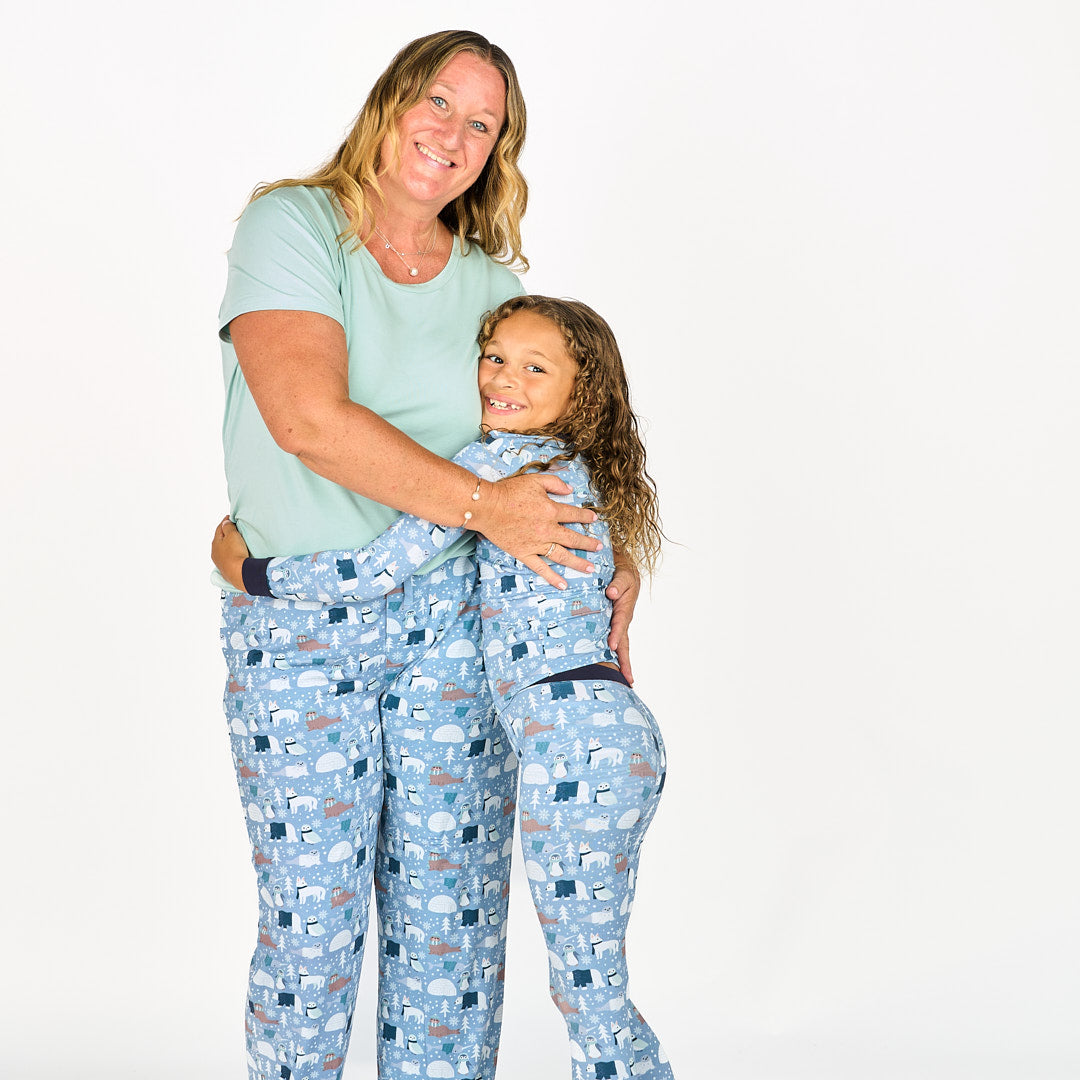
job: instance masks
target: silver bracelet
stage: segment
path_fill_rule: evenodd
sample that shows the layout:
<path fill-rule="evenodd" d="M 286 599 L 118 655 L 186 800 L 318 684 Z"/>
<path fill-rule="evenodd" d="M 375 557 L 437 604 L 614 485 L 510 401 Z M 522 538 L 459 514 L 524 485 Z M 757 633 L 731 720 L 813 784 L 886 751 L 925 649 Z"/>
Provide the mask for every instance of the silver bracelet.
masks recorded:
<path fill-rule="evenodd" d="M 478 478 L 476 488 L 472 494 L 471 499 L 475 502 L 479 501 L 480 497 L 481 480 Z M 470 520 L 472 519 L 473 515 L 471 511 L 467 510 L 464 515 L 463 528 L 468 528 Z"/>

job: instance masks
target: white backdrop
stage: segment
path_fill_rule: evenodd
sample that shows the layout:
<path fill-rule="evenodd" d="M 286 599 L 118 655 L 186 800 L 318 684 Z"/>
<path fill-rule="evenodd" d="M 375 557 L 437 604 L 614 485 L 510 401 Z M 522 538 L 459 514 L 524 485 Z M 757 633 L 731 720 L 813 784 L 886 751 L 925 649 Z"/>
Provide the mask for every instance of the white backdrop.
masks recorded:
<path fill-rule="evenodd" d="M 688 3 L 407 4 L 192 1 L 176 7 L 119 1 L 17 8 L 4 16 L 4 443 L 5 869 L 2 963 L 4 1076 L 240 1079 L 243 977 L 254 925 L 254 891 L 219 703 L 222 672 L 206 553 L 212 526 L 226 509 L 219 437 L 222 390 L 214 324 L 233 221 L 255 182 L 301 173 L 328 155 L 393 51 L 418 34 L 460 24 L 481 30 L 513 55 L 529 101 L 527 288 L 585 299 L 610 319 L 625 350 L 673 545 L 633 628 L 638 687 L 664 724 L 672 761 L 668 795 L 646 847 L 631 946 L 635 997 L 662 1036 L 681 1080 L 1052 1079 L 1080 1076 L 1077 818 L 1077 352 L 1080 8 L 1066 0 L 843 0 Z M 501 1076 L 521 1080 L 564 1076 L 564 1041 L 523 879 L 516 881 Z M 359 1009 L 348 1077 L 373 1078 L 370 983 Z"/>

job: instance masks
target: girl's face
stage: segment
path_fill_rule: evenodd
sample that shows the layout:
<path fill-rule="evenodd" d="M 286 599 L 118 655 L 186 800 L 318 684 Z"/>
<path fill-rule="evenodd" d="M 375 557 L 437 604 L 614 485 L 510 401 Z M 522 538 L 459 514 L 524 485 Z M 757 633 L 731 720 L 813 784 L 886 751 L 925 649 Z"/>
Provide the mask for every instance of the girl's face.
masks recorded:
<path fill-rule="evenodd" d="M 515 431 L 541 428 L 561 418 L 569 406 L 578 364 L 568 352 L 561 329 L 549 319 L 532 311 L 516 311 L 498 323 L 479 360 L 478 379 L 484 424 L 493 429 Z"/>

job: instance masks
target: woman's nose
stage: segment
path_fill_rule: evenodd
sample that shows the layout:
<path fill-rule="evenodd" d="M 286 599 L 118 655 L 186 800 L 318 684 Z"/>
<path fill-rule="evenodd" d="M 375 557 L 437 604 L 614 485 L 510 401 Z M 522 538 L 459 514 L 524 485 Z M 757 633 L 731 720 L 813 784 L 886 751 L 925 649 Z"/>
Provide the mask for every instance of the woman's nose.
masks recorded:
<path fill-rule="evenodd" d="M 455 150 L 461 145 L 463 138 L 463 124 L 454 116 L 442 117 L 437 126 L 438 139 L 443 150 Z"/>

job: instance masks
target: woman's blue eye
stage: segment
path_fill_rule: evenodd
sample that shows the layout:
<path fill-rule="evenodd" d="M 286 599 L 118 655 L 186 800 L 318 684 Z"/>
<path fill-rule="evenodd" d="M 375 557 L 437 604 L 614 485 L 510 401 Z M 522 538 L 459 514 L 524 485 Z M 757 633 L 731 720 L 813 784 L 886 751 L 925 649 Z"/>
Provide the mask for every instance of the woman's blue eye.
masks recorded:
<path fill-rule="evenodd" d="M 482 133 L 487 133 L 488 130 L 487 125 L 480 121 L 473 121 L 472 125 L 474 129 Z"/>
<path fill-rule="evenodd" d="M 445 100 L 437 95 L 433 95 L 430 100 L 439 108 L 445 108 L 447 104 Z"/>

